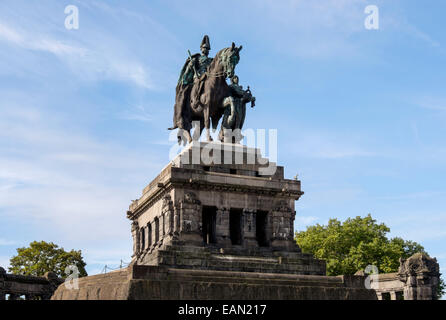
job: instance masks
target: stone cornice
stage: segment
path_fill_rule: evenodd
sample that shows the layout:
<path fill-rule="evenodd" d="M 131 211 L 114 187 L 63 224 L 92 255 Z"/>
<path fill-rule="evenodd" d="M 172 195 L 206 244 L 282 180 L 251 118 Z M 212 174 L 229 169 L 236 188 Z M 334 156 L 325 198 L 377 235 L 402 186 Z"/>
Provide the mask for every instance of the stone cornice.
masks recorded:
<path fill-rule="evenodd" d="M 210 190 L 226 192 L 232 192 L 281 197 L 297 200 L 305 193 L 300 190 L 300 181 L 288 180 L 273 180 L 269 178 L 247 176 L 226 174 L 225 173 L 205 172 L 198 170 L 191 170 L 176 168 L 169 168 L 170 174 L 166 182 L 155 184 L 153 180 L 150 185 L 153 185 L 152 190 L 145 188 L 146 193 L 138 200 L 133 203 L 127 213 L 127 217 L 132 220 L 138 218 L 141 214 L 174 188 L 180 188 L 192 190 Z M 271 186 L 256 186 L 249 183 L 257 181 L 271 182 Z M 228 183 L 222 182 L 228 178 L 233 178 L 240 179 L 242 183 Z M 208 181 L 210 176 L 216 177 L 218 181 Z M 157 190 L 151 191 L 156 188 Z"/>

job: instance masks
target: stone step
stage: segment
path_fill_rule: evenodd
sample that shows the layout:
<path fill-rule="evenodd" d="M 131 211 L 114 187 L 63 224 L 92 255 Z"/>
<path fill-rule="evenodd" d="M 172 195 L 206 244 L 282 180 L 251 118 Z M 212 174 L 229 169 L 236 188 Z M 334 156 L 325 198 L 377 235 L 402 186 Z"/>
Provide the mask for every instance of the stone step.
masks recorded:
<path fill-rule="evenodd" d="M 314 259 L 311 255 L 298 252 L 285 252 L 263 251 L 252 250 L 252 251 L 243 250 L 225 249 L 222 254 L 220 250 L 221 249 L 209 247 L 189 246 L 172 246 L 170 245 L 158 250 L 166 254 L 172 253 L 174 255 L 178 253 L 197 253 L 205 255 L 210 255 L 234 257 L 238 257 L 243 258 L 243 257 L 256 258 L 268 258 L 277 260 L 281 257 L 282 262 L 293 263 L 296 261 L 296 263 L 304 263 L 307 261 L 319 261 L 321 260 Z"/>
<path fill-rule="evenodd" d="M 329 281 L 318 279 L 305 278 L 297 279 L 292 279 L 282 278 L 277 277 L 264 278 L 228 276 L 208 275 L 203 275 L 177 274 L 169 281 L 180 281 L 184 282 L 188 281 L 195 282 L 207 282 L 218 283 L 237 284 L 241 283 L 253 285 L 271 285 L 292 286 L 296 285 L 305 286 L 313 286 L 336 287 L 344 287 L 343 283 L 340 278 L 339 281 Z M 311 275 L 306 277 L 312 277 Z M 186 269 L 184 270 L 191 271 Z"/>
<path fill-rule="evenodd" d="M 170 258 L 161 256 L 156 262 L 160 265 L 173 266 L 180 268 L 207 269 L 218 270 L 235 271 L 258 272 L 285 273 L 316 274 L 324 275 L 325 269 L 318 265 L 298 264 L 299 263 L 291 264 L 279 264 L 278 262 L 258 261 L 249 261 L 249 258 L 240 262 L 236 259 L 232 261 L 217 259 L 211 257 L 207 258 L 200 257 L 198 258 L 190 257 L 186 258 L 170 257 Z"/>
<path fill-rule="evenodd" d="M 270 248 L 256 248 L 250 249 L 240 248 L 236 248 L 224 248 L 223 250 L 224 254 L 233 255 L 259 256 L 262 257 L 278 257 L 303 258 L 309 258 L 313 257 L 309 254 L 302 253 L 298 251 L 293 251 L 289 252 L 285 251 L 274 251 Z M 197 246 L 180 244 L 176 245 L 172 245 L 168 244 L 161 249 L 164 251 L 172 251 L 195 252 L 204 252 L 216 254 L 220 254 L 222 250 L 218 247 L 208 246 Z"/>

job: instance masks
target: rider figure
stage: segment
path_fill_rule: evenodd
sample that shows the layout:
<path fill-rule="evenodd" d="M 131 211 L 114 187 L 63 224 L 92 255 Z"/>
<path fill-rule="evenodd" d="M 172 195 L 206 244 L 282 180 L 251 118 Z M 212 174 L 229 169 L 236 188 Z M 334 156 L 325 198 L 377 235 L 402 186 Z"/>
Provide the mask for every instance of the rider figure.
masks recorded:
<path fill-rule="evenodd" d="M 176 89 L 176 100 L 174 110 L 173 127 L 168 129 L 171 130 L 178 129 L 191 130 L 191 116 L 189 108 L 191 91 L 195 79 L 203 79 L 208 67 L 213 59 L 209 57 L 210 45 L 209 37 L 205 35 L 200 46 L 201 50 L 201 54 L 198 53 L 193 55 L 188 58 L 181 72 Z"/>
<path fill-rule="evenodd" d="M 201 55 L 197 53 L 193 55 L 187 60 L 186 65 L 186 69 L 182 73 L 180 77 L 180 81 L 184 84 L 190 84 L 194 80 L 198 78 L 201 79 L 203 75 L 207 70 L 208 66 L 212 63 L 213 58 L 208 57 L 210 49 L 211 49 L 210 44 L 209 38 L 206 34 L 203 39 L 200 47 L 201 51 Z"/>
<path fill-rule="evenodd" d="M 206 34 L 203 39 L 200 47 L 201 51 L 201 55 L 198 58 L 197 65 L 198 63 L 197 75 L 195 76 L 197 76 L 201 79 L 203 74 L 206 72 L 208 67 L 211 63 L 213 59 L 213 58 L 208 57 L 210 49 L 211 49 L 210 44 L 209 38 Z"/>

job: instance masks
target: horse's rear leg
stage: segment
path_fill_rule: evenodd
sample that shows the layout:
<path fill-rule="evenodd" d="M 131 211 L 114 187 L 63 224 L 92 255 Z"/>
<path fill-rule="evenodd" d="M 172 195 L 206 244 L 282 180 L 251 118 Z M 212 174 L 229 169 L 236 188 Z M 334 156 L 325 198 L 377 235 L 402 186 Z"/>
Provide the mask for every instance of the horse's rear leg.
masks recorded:
<path fill-rule="evenodd" d="M 198 141 L 200 139 L 202 131 L 203 125 L 201 120 L 199 121 L 193 121 L 193 125 L 194 129 L 193 138 L 194 141 Z"/>
<path fill-rule="evenodd" d="M 187 143 L 191 143 L 192 142 L 192 138 L 189 131 L 183 129 L 179 129 L 178 132 L 177 136 L 178 140 L 178 143 L 180 146 L 182 142 L 184 145 L 184 147 Z"/>

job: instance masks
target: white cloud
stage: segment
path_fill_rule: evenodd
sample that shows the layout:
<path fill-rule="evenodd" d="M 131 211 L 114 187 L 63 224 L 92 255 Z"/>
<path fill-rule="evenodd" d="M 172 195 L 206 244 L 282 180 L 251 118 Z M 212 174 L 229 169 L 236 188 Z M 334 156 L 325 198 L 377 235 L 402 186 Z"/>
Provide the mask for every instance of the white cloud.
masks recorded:
<path fill-rule="evenodd" d="M 48 35 L 38 33 L 38 32 L 18 30 L 4 24 L 0 24 L 0 38 L 23 49 L 50 53 L 54 55 L 70 67 L 72 72 L 82 79 L 95 81 L 104 79 L 108 80 L 123 81 L 132 83 L 137 86 L 147 89 L 154 89 L 158 87 L 153 83 L 145 66 L 130 57 L 120 57 L 114 54 L 112 50 L 107 51 L 87 48 L 80 45 L 71 45 L 55 39 Z"/>
<path fill-rule="evenodd" d="M 19 112 L 9 111 L 15 109 L 5 108 L 0 117 L 0 142 L 13 141 L 18 151 L 11 153 L 0 151 L 0 208 L 2 215 L 18 220 L 47 226 L 42 230 L 47 230 L 51 226 L 52 233 L 57 235 L 62 239 L 89 241 L 100 239 L 127 239 L 129 235 L 129 223 L 126 218 L 125 214 L 131 199 L 138 195 L 143 186 L 142 182 L 159 168 L 157 155 L 151 155 L 149 149 L 143 152 L 133 151 L 119 145 L 102 143 L 93 138 L 79 132 L 66 132 L 63 128 L 47 123 L 48 115 L 33 109 L 23 109 Z"/>
<path fill-rule="evenodd" d="M 53 39 L 47 38 L 40 34 L 35 34 L 29 35 L 23 31 L 19 32 L 4 24 L 0 24 L 0 38 L 25 49 L 48 52 L 61 57 L 68 55 L 86 56 L 84 55 L 88 52 L 85 48 L 73 46 L 69 45 Z"/>

